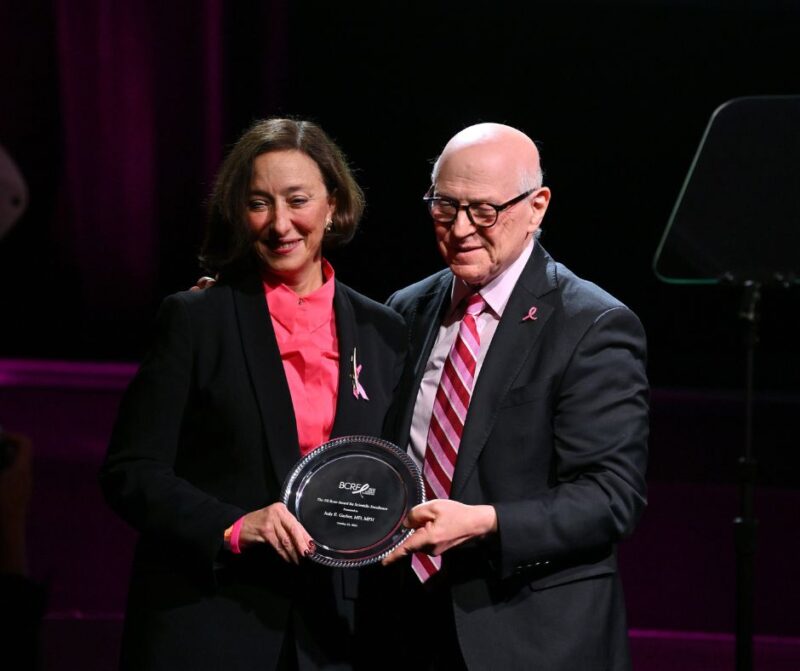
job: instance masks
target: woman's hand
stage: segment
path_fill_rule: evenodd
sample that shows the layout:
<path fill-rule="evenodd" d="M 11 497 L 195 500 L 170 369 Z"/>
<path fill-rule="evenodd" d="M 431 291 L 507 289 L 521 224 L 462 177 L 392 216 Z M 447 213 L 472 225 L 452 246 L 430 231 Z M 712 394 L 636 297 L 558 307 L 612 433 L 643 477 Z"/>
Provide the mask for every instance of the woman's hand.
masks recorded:
<path fill-rule="evenodd" d="M 190 288 L 190 291 L 198 291 L 206 289 L 214 286 L 217 281 L 216 277 L 203 276 L 199 278 L 194 286 Z"/>
<path fill-rule="evenodd" d="M 289 511 L 283 503 L 275 503 L 264 508 L 251 512 L 244 516 L 239 538 L 239 547 L 243 550 L 254 544 L 263 543 L 269 543 L 284 560 L 298 564 L 300 558 L 311 554 L 315 548 L 313 541 L 305 529 Z"/>

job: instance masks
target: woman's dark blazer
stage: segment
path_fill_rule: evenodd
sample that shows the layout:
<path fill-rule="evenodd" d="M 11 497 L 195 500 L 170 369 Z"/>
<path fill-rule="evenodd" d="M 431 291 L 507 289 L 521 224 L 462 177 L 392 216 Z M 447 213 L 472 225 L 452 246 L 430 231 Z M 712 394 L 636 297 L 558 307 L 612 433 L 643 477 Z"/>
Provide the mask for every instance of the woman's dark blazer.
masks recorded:
<path fill-rule="evenodd" d="M 123 669 L 274 669 L 290 618 L 310 612 L 330 615 L 324 629 L 336 641 L 338 621 L 326 585 L 332 573 L 305 560 L 300 569 L 281 560 L 267 544 L 235 556 L 223 549 L 223 531 L 242 515 L 278 501 L 282 482 L 300 456 L 292 402 L 261 281 L 255 272 L 203 291 L 177 293 L 167 298 L 160 309 L 154 344 L 124 396 L 101 475 L 101 484 L 109 505 L 141 533 L 135 555 L 123 644 Z M 357 434 L 378 435 L 402 369 L 406 335 L 400 316 L 336 281 L 334 302 L 340 359 L 339 393 L 332 437 Z M 354 397 L 351 376 L 353 351 L 362 367 L 359 379 L 370 400 Z"/>

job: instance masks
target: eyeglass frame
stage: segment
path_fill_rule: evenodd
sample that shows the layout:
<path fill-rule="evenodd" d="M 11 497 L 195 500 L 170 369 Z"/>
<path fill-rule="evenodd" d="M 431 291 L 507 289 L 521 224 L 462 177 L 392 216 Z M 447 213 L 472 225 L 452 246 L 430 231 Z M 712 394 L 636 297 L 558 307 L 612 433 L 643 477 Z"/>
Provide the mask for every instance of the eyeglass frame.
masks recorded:
<path fill-rule="evenodd" d="M 493 227 L 499 219 L 500 213 L 521 202 L 542 187 L 537 187 L 530 189 L 519 195 L 499 205 L 481 201 L 462 204 L 454 199 L 446 197 L 429 195 L 434 188 L 433 184 L 423 198 L 435 223 L 439 223 L 445 225 L 452 225 L 458 217 L 459 212 L 464 209 L 471 224 L 477 228 L 487 229 Z M 434 201 L 446 201 L 454 206 L 456 209 L 452 219 L 448 221 L 444 221 L 433 218 L 431 208 Z M 473 218 L 470 207 L 478 205 L 486 205 L 492 207 L 495 211 L 495 216 L 494 221 L 490 224 L 479 224 Z"/>

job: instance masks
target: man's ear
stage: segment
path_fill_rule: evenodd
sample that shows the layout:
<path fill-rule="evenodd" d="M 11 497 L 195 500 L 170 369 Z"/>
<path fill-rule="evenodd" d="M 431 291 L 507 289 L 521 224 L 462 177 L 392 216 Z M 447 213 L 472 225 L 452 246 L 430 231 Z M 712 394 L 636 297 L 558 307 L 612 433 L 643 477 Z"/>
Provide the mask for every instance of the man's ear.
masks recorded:
<path fill-rule="evenodd" d="M 531 213 L 530 228 L 530 233 L 535 233 L 540 227 L 545 213 L 550 202 L 551 192 L 548 187 L 541 187 L 535 195 L 529 201 Z"/>

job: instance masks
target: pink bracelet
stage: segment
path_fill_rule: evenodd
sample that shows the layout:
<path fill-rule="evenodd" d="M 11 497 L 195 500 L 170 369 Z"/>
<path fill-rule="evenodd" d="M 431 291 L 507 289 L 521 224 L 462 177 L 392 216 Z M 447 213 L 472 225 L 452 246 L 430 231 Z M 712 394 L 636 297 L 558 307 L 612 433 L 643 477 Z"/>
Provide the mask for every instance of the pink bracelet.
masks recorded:
<path fill-rule="evenodd" d="M 243 524 L 244 517 L 240 517 L 232 526 L 230 540 L 230 549 L 233 554 L 241 554 L 242 551 L 239 545 L 240 535 Z"/>

